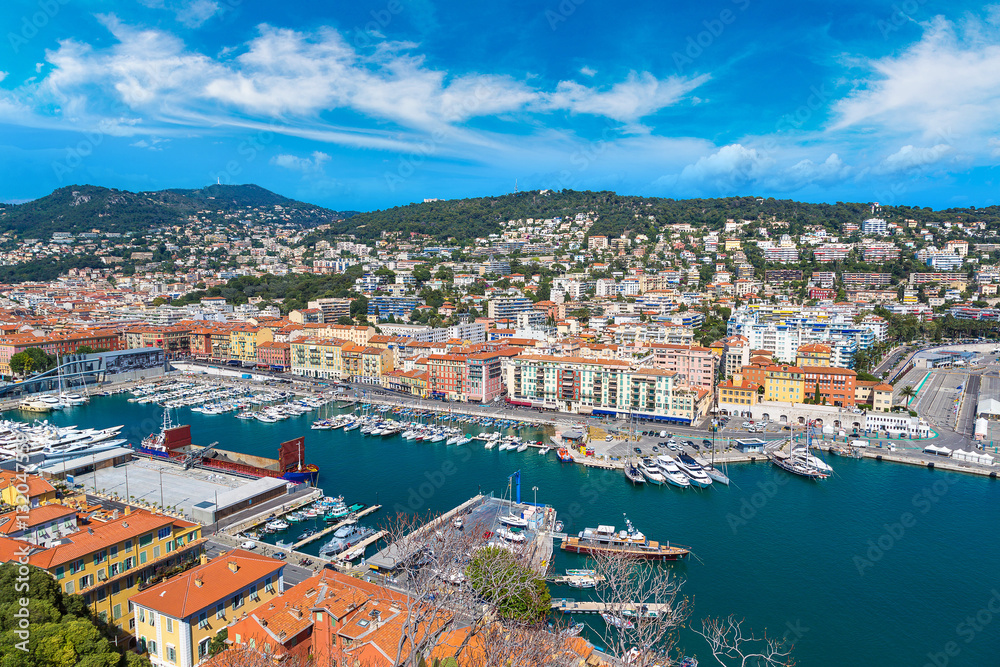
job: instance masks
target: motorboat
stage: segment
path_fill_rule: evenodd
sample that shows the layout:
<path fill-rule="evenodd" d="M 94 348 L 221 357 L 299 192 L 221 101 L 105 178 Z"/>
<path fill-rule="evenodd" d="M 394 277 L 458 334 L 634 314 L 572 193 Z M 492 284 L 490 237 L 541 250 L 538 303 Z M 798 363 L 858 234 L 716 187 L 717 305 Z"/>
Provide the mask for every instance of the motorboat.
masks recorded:
<path fill-rule="evenodd" d="M 510 528 L 502 527 L 497 530 L 496 534 L 503 539 L 511 542 L 522 543 L 526 541 L 526 537 L 519 528 Z"/>
<path fill-rule="evenodd" d="M 657 463 L 658 467 L 668 483 L 681 488 L 687 488 L 691 486 L 691 481 L 678 467 L 676 462 L 671 455 L 661 455 L 657 457 Z"/>
<path fill-rule="evenodd" d="M 280 519 L 276 519 L 268 522 L 265 525 L 265 529 L 271 532 L 278 532 L 283 531 L 288 529 L 290 525 L 289 523 L 285 521 Z"/>
<path fill-rule="evenodd" d="M 661 472 L 657 464 L 649 459 L 643 459 L 639 461 L 638 466 L 639 470 L 648 482 L 658 485 L 663 485 L 666 481 L 665 477 Z"/>
<path fill-rule="evenodd" d="M 676 460 L 676 464 L 680 471 L 688 477 L 693 485 L 700 487 L 705 488 L 711 485 L 713 481 L 699 464 L 691 457 L 688 454 L 681 452 Z"/>
<path fill-rule="evenodd" d="M 600 615 L 605 622 L 609 625 L 621 629 L 632 629 L 634 626 L 633 622 L 623 617 L 606 612 L 602 612 Z"/>

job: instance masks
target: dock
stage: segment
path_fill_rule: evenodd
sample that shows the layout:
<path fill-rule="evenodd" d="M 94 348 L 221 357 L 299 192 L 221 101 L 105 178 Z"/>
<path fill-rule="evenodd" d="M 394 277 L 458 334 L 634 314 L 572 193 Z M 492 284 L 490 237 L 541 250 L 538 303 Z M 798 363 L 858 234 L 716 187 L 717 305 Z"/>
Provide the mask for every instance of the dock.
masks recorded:
<path fill-rule="evenodd" d="M 627 616 L 644 615 L 651 615 L 650 612 L 657 613 L 670 610 L 670 605 L 663 603 L 646 603 L 642 604 L 632 603 L 627 604 L 617 603 L 609 603 L 585 600 L 580 601 L 570 598 L 559 598 L 551 600 L 551 608 L 562 613 L 589 613 L 596 614 L 608 612 Z"/>
<path fill-rule="evenodd" d="M 419 541 L 421 537 L 443 525 L 448 525 L 453 517 L 464 514 L 470 509 L 483 503 L 485 496 L 481 495 L 476 495 L 455 508 L 443 514 L 439 517 L 421 526 L 402 539 L 407 541 L 415 539 Z M 392 570 L 399 564 L 400 548 L 394 543 L 388 545 L 366 560 L 373 569 Z"/>
<path fill-rule="evenodd" d="M 327 527 L 320 531 L 291 545 L 290 550 L 294 551 L 311 542 L 321 538 L 343 526 L 354 522 L 358 519 L 380 509 L 382 505 L 373 505 L 350 515 L 342 521 Z"/>
<path fill-rule="evenodd" d="M 362 555 L 365 548 L 388 535 L 388 531 L 384 530 L 380 530 L 373 535 L 358 543 L 340 551 L 328 558 L 328 560 L 335 560 L 340 558 L 343 554 L 360 549 L 362 550 Z"/>

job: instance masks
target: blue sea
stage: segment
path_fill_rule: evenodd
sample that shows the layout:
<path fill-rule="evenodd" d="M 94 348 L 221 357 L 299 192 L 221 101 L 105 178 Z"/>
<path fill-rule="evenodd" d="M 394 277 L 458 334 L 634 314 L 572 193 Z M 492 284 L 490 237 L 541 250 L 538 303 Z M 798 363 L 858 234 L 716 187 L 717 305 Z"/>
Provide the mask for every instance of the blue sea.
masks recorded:
<path fill-rule="evenodd" d="M 699 626 L 701 618 L 735 616 L 756 632 L 789 639 L 800 665 L 1000 665 L 1000 485 L 993 480 L 871 460 L 829 458 L 836 474 L 820 483 L 793 477 L 764 463 L 731 465 L 732 486 L 683 491 L 667 486 L 632 487 L 620 473 L 558 462 L 553 453 L 486 450 L 478 440 L 464 447 L 362 436 L 359 431 L 310 431 L 311 421 L 337 411 L 330 407 L 274 424 L 238 420 L 230 415 L 207 416 L 181 408 L 173 413 L 175 423 L 190 423 L 195 445 L 219 441 L 221 448 L 274 458 L 280 442 L 305 434 L 307 461 L 320 466 L 319 485 L 330 495 L 343 494 L 347 502 L 382 503 L 382 511 L 365 520 L 372 525 L 396 512 L 444 512 L 480 492 L 506 493 L 509 475 L 521 470 L 521 499 L 554 506 L 570 533 L 601 524 L 623 525 L 623 514 L 651 538 L 691 545 L 696 556 L 685 563 L 667 565 L 686 581 L 683 591 L 694 601 L 691 625 Z M 160 427 L 162 408 L 126 402 L 126 396 L 95 397 L 89 404 L 51 415 L 51 422 L 91 428 L 125 424 L 124 434 L 133 444 Z M 687 629 L 680 631 L 684 651 L 713 665 L 704 641 Z M 585 558 L 557 552 L 555 570 L 585 566 Z M 553 596 L 579 597 L 580 591 L 555 588 Z M 5 417 L 30 419 L 9 411 Z"/>

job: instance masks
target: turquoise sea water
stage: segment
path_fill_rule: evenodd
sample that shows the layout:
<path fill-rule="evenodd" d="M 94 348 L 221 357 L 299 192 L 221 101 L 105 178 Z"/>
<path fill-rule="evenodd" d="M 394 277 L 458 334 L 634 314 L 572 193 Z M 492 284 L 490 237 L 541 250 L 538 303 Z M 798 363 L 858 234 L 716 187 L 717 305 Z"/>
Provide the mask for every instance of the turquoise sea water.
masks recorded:
<path fill-rule="evenodd" d="M 669 487 L 632 487 L 621 473 L 559 463 L 553 454 L 487 450 L 477 441 L 463 447 L 363 436 L 357 431 L 311 431 L 310 422 L 333 411 L 328 408 L 273 424 L 237 420 L 231 415 L 207 416 L 183 408 L 174 413 L 175 422 L 190 423 L 196 445 L 220 440 L 220 447 L 274 458 L 279 442 L 305 434 L 307 460 L 320 466 L 320 486 L 332 495 L 343 494 L 348 502 L 381 503 L 385 508 L 366 521 L 372 525 L 395 511 L 442 512 L 480 492 L 505 493 L 508 474 L 522 470 L 522 500 L 532 501 L 536 485 L 538 502 L 553 505 L 571 533 L 600 524 L 623 525 L 623 511 L 649 538 L 690 544 L 698 558 L 670 566 L 687 581 L 684 590 L 694 601 L 693 625 L 706 616 L 736 615 L 754 629 L 795 640 L 795 655 L 800 665 L 1000 665 L 1000 486 L 996 481 L 902 465 L 831 457 L 835 475 L 821 484 L 795 478 L 762 463 L 731 466 L 732 487 L 682 491 Z M 51 415 L 50 422 L 95 427 L 125 424 L 124 433 L 132 443 L 158 428 L 162 413 L 159 407 L 128 403 L 123 396 L 93 398 L 90 404 Z M 686 650 L 711 663 L 704 642 L 686 630 L 681 639 Z M 585 565 L 584 558 L 556 551 L 556 571 Z M 555 588 L 554 596 L 579 597 L 579 591 Z"/>

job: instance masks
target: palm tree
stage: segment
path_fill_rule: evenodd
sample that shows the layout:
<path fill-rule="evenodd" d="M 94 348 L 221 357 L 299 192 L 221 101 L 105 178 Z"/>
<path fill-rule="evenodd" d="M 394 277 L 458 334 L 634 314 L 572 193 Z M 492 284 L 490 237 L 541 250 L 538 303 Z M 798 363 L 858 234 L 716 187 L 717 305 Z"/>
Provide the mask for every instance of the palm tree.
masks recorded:
<path fill-rule="evenodd" d="M 907 399 L 907 406 L 908 408 L 911 399 L 916 396 L 916 392 L 912 386 L 908 385 L 900 390 L 900 396 Z"/>

